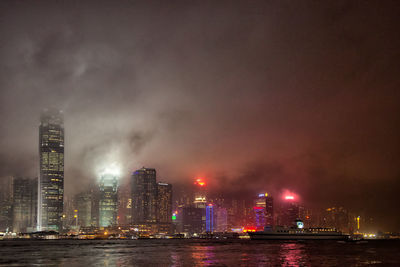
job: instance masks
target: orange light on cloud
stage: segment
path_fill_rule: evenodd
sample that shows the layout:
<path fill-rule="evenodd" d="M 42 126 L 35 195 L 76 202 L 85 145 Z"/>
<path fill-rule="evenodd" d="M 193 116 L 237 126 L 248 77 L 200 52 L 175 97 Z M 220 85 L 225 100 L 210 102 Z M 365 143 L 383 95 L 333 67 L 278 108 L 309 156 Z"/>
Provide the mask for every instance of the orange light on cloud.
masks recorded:
<path fill-rule="evenodd" d="M 201 178 L 197 178 L 194 184 L 199 185 L 197 186 L 201 186 L 201 187 L 206 185 L 206 182 Z"/>

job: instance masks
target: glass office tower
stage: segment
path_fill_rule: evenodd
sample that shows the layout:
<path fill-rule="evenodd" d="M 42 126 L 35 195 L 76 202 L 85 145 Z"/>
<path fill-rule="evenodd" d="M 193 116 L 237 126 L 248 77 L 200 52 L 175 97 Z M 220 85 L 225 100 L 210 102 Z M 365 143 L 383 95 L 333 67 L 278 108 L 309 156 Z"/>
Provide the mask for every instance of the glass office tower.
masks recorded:
<path fill-rule="evenodd" d="M 100 190 L 99 213 L 99 226 L 104 227 L 113 226 L 117 224 L 118 205 L 118 191 L 117 193 L 118 185 L 118 180 L 116 175 L 108 174 L 102 174 L 100 182 Z"/>
<path fill-rule="evenodd" d="M 41 122 L 39 128 L 39 147 L 40 169 L 38 188 L 38 230 L 43 231 L 51 230 L 58 231 L 62 230 L 62 220 L 64 193 L 64 128 L 62 111 L 51 109 L 46 109 L 41 115 Z"/>
<path fill-rule="evenodd" d="M 131 192 L 132 196 L 132 224 L 151 223 L 157 223 L 157 192 L 156 173 L 156 169 L 146 168 L 143 167 L 132 174 L 132 182 L 131 184 L 132 188 Z"/>

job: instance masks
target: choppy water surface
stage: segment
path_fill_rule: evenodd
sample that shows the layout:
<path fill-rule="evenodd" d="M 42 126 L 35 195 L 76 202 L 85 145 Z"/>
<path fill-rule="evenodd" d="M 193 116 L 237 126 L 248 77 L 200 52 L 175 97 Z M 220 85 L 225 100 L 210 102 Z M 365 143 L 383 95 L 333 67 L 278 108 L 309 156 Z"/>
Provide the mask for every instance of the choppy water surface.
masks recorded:
<path fill-rule="evenodd" d="M 0 266 L 141 266 L 366 266 L 370 265 L 379 266 L 400 266 L 400 241 L 370 241 L 364 244 L 346 243 L 339 243 L 335 241 L 309 241 L 305 242 L 277 241 L 262 241 L 240 240 L 235 241 L 187 240 L 117 240 L 113 241 L 103 240 L 94 241 L 84 240 L 56 240 L 52 241 L 0 241 Z"/>

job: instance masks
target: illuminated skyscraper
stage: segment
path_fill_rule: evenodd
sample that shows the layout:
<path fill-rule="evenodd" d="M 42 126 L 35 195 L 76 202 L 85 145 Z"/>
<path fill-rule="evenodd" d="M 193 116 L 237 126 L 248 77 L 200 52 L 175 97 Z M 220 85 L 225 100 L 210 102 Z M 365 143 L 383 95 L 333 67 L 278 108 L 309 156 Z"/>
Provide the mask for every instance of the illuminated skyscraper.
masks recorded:
<path fill-rule="evenodd" d="M 255 226 L 256 226 L 258 230 L 262 230 L 266 226 L 273 226 L 274 224 L 274 217 L 273 200 L 272 196 L 268 195 L 268 193 L 263 193 L 259 194 L 254 203 L 254 207 L 253 207 L 255 218 Z"/>
<path fill-rule="evenodd" d="M 157 191 L 156 174 L 156 170 L 151 168 L 144 168 L 144 167 L 132 173 L 132 181 L 131 185 L 132 187 L 131 191 L 132 195 L 132 223 L 136 224 L 157 223 Z"/>
<path fill-rule="evenodd" d="M 118 194 L 119 205 L 118 210 L 118 223 L 119 225 L 123 225 L 125 226 L 130 224 L 132 220 L 131 221 L 131 216 L 132 212 L 131 211 L 132 203 L 131 192 L 131 188 L 130 183 L 124 182 L 124 183 L 119 185 Z"/>
<path fill-rule="evenodd" d="M 227 212 L 226 208 L 218 207 L 216 207 L 214 212 L 215 216 L 215 222 L 214 231 L 219 232 L 223 232 L 227 231 L 228 227 L 227 216 Z"/>
<path fill-rule="evenodd" d="M 193 203 L 196 208 L 201 208 L 205 209 L 206 207 L 206 185 L 205 181 L 201 178 L 196 178 L 194 185 L 195 183 L 194 201 Z"/>
<path fill-rule="evenodd" d="M 37 187 L 38 180 L 37 178 L 33 179 L 17 178 L 14 179 L 13 194 L 13 231 L 17 233 L 22 232 L 27 232 L 34 231 L 36 226 L 37 218 L 37 200 L 38 198 L 37 193 L 38 185 Z"/>
<path fill-rule="evenodd" d="M 82 227 L 87 227 L 92 226 L 92 196 L 91 192 L 82 192 L 75 196 L 75 207 L 77 211 L 78 221 L 78 225 Z"/>
<path fill-rule="evenodd" d="M 214 233 L 214 208 L 213 204 L 208 204 L 206 207 L 206 232 L 212 233 L 213 231 Z"/>
<path fill-rule="evenodd" d="M 296 224 L 296 220 L 298 220 L 300 216 L 299 211 L 299 204 L 294 197 L 295 196 L 285 196 L 284 202 L 282 205 L 281 209 L 280 220 L 279 221 L 281 226 L 285 226 L 290 227 Z"/>
<path fill-rule="evenodd" d="M 172 220 L 172 185 L 170 184 L 158 182 L 157 185 L 158 190 L 157 195 L 157 220 L 159 228 L 159 232 L 162 232 L 167 233 L 171 232 Z"/>
<path fill-rule="evenodd" d="M 266 204 L 265 209 L 265 226 L 270 226 L 270 227 L 274 226 L 274 212 L 273 197 L 266 194 L 265 200 Z"/>
<path fill-rule="evenodd" d="M 253 208 L 255 216 L 255 225 L 258 231 L 259 230 L 263 230 L 263 229 L 265 225 L 265 208 L 263 207 L 254 206 Z"/>
<path fill-rule="evenodd" d="M 194 183 L 195 187 L 194 195 L 194 199 L 193 203 L 194 207 L 200 209 L 202 212 L 201 221 L 202 229 L 201 233 L 202 232 L 206 231 L 206 212 L 207 192 L 207 185 L 203 178 L 197 178 Z"/>
<path fill-rule="evenodd" d="M 117 190 L 118 186 L 118 180 L 116 175 L 108 174 L 103 174 L 101 177 L 99 189 L 100 189 L 99 213 L 99 227 L 105 227 L 112 226 L 117 224 L 118 202 L 118 194 Z"/>
<path fill-rule="evenodd" d="M 11 176 L 7 176 L 5 177 L 0 177 L 0 231 L 4 232 L 9 231 L 11 231 L 12 223 L 12 215 L 13 193 L 13 177 Z"/>
<path fill-rule="evenodd" d="M 41 123 L 39 127 L 39 145 L 40 173 L 38 187 L 38 230 L 51 230 L 60 231 L 62 228 L 62 219 L 64 195 L 64 132 L 63 115 L 61 111 L 57 110 L 45 110 L 41 115 Z"/>
<path fill-rule="evenodd" d="M 189 207 L 184 207 L 182 210 L 182 232 L 186 232 L 190 235 L 201 233 L 203 232 L 205 228 L 205 224 L 202 219 L 205 209 L 201 208 L 197 208 L 193 206 L 187 206 Z"/>
<path fill-rule="evenodd" d="M 171 223 L 172 217 L 172 186 L 171 184 L 163 183 L 159 182 L 158 184 L 157 182 L 158 192 L 158 202 L 157 200 L 158 208 L 158 222 L 163 223 Z"/>

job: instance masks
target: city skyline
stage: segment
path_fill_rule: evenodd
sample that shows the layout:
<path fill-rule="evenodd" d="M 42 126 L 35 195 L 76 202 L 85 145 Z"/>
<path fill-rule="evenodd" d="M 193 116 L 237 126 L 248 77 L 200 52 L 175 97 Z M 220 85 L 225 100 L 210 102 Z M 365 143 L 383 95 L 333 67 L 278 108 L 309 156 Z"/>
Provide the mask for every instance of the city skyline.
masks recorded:
<path fill-rule="evenodd" d="M 223 194 L 228 198 L 251 198 L 258 193 L 271 192 L 275 199 L 287 190 L 296 193 L 304 203 L 322 208 L 341 207 L 370 215 L 382 229 L 400 229 L 400 218 L 396 211 L 399 185 L 399 95 L 397 73 L 399 40 L 396 27 L 397 11 L 389 2 L 381 3 L 367 2 L 360 6 L 355 3 L 261 3 L 253 6 L 247 3 L 198 5 L 122 3 L 112 5 L 99 1 L 97 7 L 83 2 L 78 9 L 71 3 L 37 6 L 29 2 L 18 4 L 3 0 L 0 5 L 2 43 L 0 57 L 1 112 L 0 151 L 0 177 L 38 177 L 40 172 L 37 139 L 41 113 L 44 108 L 63 109 L 65 130 L 65 196 L 72 198 L 76 187 L 83 191 L 99 181 L 104 168 L 119 165 L 122 180 L 130 179 L 131 172 L 144 165 L 156 169 L 161 180 L 180 188 L 187 188 L 195 178 L 204 177 L 213 195 Z"/>

